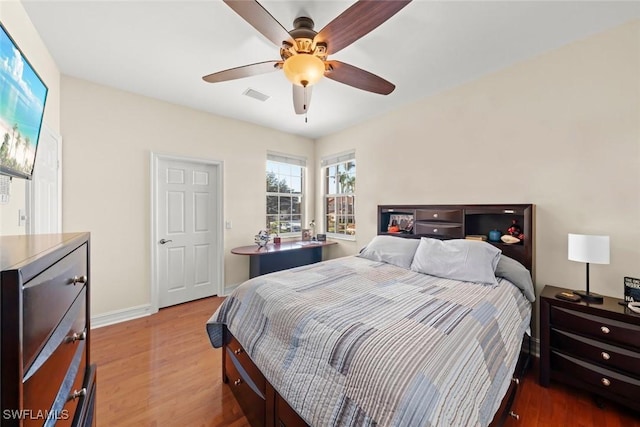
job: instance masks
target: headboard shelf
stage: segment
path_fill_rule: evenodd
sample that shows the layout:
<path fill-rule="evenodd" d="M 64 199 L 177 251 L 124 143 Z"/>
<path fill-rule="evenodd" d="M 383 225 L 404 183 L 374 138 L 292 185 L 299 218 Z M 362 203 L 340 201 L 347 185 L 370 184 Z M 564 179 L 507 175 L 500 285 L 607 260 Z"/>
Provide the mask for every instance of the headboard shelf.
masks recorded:
<path fill-rule="evenodd" d="M 488 242 L 502 250 L 503 254 L 519 261 L 533 273 L 535 234 L 534 226 L 535 222 L 535 204 L 510 204 L 484 205 L 463 204 L 459 205 L 378 205 L 378 228 L 376 232 L 380 235 L 387 234 L 407 238 L 431 237 L 440 239 L 469 238 L 484 236 Z M 500 241 L 496 242 L 489 241 L 489 232 L 497 229 L 501 236 L 507 233 L 507 229 L 512 225 L 514 220 L 521 229 L 524 236 L 523 240 L 515 244 L 507 244 Z"/>

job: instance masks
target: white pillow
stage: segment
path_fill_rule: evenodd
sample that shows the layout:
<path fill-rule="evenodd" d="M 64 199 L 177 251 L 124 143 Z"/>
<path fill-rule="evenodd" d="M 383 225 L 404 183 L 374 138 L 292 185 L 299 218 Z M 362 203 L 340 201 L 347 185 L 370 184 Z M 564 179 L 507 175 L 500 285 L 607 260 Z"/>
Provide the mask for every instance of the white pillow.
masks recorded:
<path fill-rule="evenodd" d="M 379 235 L 374 238 L 361 252 L 358 256 L 375 261 L 384 262 L 404 268 L 409 269 L 419 244 L 419 239 L 405 238 L 383 235 Z"/>
<path fill-rule="evenodd" d="M 445 278 L 478 283 L 497 284 L 495 272 L 501 253 L 499 249 L 485 242 L 462 239 L 458 239 L 442 241 L 430 238 L 421 238 L 420 243 L 416 251 L 411 267 L 413 271 Z"/>

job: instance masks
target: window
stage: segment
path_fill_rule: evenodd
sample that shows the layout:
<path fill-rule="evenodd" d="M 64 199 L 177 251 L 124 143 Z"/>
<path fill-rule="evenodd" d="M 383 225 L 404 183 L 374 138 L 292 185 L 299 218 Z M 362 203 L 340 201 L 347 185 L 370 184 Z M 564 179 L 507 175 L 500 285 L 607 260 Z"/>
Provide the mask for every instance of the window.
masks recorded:
<path fill-rule="evenodd" d="M 324 228 L 327 234 L 337 237 L 343 237 L 354 238 L 356 233 L 355 210 L 356 172 L 356 167 L 355 152 L 351 152 L 324 159 L 321 164 L 323 169 L 324 189 Z"/>
<path fill-rule="evenodd" d="M 266 228 L 270 234 L 286 235 L 288 233 L 300 233 L 302 228 L 304 188 L 304 178 L 306 166 L 305 159 L 280 154 L 268 153 L 266 168 Z"/>

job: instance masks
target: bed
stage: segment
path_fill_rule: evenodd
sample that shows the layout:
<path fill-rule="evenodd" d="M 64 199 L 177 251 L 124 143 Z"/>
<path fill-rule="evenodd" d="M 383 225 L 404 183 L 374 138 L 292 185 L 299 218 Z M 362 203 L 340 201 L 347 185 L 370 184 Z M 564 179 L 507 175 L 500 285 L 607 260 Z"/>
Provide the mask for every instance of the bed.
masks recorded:
<path fill-rule="evenodd" d="M 253 278 L 239 286 L 222 304 L 207 323 L 207 331 L 213 347 L 223 349 L 223 378 L 230 386 L 251 424 L 255 426 L 337 426 L 500 425 L 508 414 L 525 361 L 522 342 L 527 347 L 534 291 L 528 266 L 503 255 L 493 245 L 469 240 L 405 239 L 388 236 L 378 236 L 359 254 Z"/>

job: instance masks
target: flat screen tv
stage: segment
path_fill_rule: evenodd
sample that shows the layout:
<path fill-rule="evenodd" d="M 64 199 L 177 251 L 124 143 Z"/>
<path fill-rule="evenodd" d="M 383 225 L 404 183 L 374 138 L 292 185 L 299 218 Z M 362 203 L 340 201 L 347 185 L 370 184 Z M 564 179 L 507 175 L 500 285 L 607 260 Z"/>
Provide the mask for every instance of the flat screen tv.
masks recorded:
<path fill-rule="evenodd" d="M 48 89 L 2 24 L 0 22 L 0 174 L 31 179 L 33 171 Z"/>

